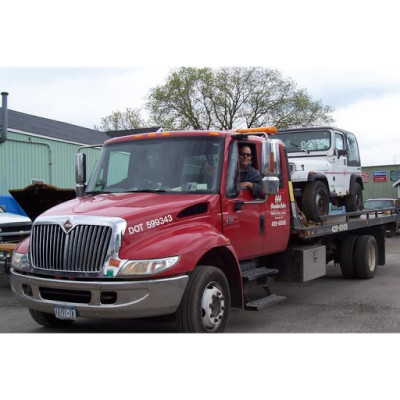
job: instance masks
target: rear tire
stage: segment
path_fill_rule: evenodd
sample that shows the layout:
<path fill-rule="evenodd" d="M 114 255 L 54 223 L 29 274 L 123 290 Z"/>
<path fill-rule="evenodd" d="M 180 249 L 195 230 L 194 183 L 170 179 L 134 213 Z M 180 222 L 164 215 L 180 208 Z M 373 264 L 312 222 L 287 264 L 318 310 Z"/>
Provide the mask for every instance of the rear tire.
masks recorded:
<path fill-rule="evenodd" d="M 343 277 L 348 279 L 352 279 L 355 277 L 354 256 L 354 252 L 355 246 L 358 236 L 354 235 L 348 235 L 344 240 L 341 245 L 340 250 L 340 266 Z"/>
<path fill-rule="evenodd" d="M 327 187 L 323 182 L 319 181 L 315 181 L 313 182 L 309 182 L 305 187 L 303 193 L 302 206 L 302 210 L 308 220 L 319 222 L 321 216 L 328 214 L 329 206 L 329 193 Z"/>
<path fill-rule="evenodd" d="M 73 320 L 62 320 L 57 318 L 52 314 L 30 309 L 29 308 L 29 312 L 31 316 L 34 320 L 36 322 L 39 324 L 48 328 L 60 328 L 69 326 L 75 321 Z"/>
<path fill-rule="evenodd" d="M 348 196 L 346 196 L 344 201 L 345 205 L 346 212 L 350 212 L 361 211 L 363 210 L 363 197 L 362 188 L 360 184 L 359 183 L 355 183 L 354 189 L 354 193 Z"/>
<path fill-rule="evenodd" d="M 356 278 L 363 279 L 372 279 L 375 275 L 378 263 L 378 252 L 377 243 L 374 236 L 368 235 L 362 235 L 357 240 L 354 252 L 354 258 L 355 274 Z"/>
<path fill-rule="evenodd" d="M 211 266 L 199 266 L 192 272 L 180 305 L 177 312 L 177 319 L 179 328 L 181 332 L 194 333 L 211 333 L 224 332 L 229 319 L 230 309 L 230 292 L 227 280 L 223 272 L 218 268 Z"/>

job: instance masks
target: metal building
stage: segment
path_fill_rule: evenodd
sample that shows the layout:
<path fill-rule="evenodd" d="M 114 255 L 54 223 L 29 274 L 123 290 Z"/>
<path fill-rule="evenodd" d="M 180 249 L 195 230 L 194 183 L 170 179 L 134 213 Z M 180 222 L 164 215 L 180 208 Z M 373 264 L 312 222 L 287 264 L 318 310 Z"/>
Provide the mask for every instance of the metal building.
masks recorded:
<path fill-rule="evenodd" d="M 7 109 L 6 94 L 2 92 L 3 102 L 0 111 L 0 195 L 7 195 L 9 190 L 23 188 L 37 181 L 41 181 L 62 188 L 75 188 L 75 155 L 80 146 L 86 145 L 101 144 L 110 137 L 103 132 L 45 118 L 35 116 Z M 90 174 L 99 153 L 98 149 L 84 149 L 87 156 L 87 167 Z"/>
<path fill-rule="evenodd" d="M 363 194 L 364 200 L 372 198 L 398 198 L 398 189 L 392 185 L 400 179 L 400 164 L 391 164 L 393 165 L 370 166 L 362 166 L 362 175 L 364 187 L 364 192 Z"/>

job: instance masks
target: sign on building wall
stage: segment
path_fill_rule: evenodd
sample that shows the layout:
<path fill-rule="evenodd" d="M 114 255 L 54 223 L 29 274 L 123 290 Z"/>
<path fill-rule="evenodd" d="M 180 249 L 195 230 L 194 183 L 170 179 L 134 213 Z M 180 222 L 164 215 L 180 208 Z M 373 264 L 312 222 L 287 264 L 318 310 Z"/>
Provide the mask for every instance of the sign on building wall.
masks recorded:
<path fill-rule="evenodd" d="M 390 181 L 396 181 L 400 179 L 400 170 L 393 170 L 395 171 L 390 171 Z"/>
<path fill-rule="evenodd" d="M 385 171 L 377 171 L 373 172 L 373 181 L 376 182 L 386 182 L 387 180 L 387 172 Z"/>
<path fill-rule="evenodd" d="M 363 183 L 368 183 L 369 181 L 369 172 L 362 172 L 362 179 Z"/>

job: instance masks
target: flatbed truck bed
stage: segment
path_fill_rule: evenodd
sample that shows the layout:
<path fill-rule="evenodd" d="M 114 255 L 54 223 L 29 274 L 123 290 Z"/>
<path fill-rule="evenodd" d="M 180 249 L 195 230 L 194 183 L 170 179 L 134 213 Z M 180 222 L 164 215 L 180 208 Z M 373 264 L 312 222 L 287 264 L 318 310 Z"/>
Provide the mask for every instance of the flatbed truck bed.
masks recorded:
<path fill-rule="evenodd" d="M 396 224 L 400 217 L 395 209 L 388 209 L 386 210 L 371 210 L 358 212 L 354 212 L 337 215 L 329 215 L 321 217 L 321 223 L 317 224 L 312 224 L 306 225 L 297 220 L 293 223 L 292 236 L 296 236 L 301 239 L 307 239 L 321 237 L 341 232 L 372 228 L 391 229 L 395 228 Z"/>

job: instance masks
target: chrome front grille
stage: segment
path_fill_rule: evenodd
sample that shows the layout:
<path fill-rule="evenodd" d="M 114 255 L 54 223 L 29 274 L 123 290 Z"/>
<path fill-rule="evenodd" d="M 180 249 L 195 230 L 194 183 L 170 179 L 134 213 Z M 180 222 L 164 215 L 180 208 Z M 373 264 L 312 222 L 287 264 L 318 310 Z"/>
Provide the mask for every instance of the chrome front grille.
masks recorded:
<path fill-rule="evenodd" d="M 30 252 L 32 265 L 37 268 L 54 271 L 81 272 L 99 272 L 105 262 L 109 248 L 112 235 L 112 229 L 110 226 L 98 225 L 76 225 L 68 233 L 58 224 L 35 224 L 32 230 Z"/>

